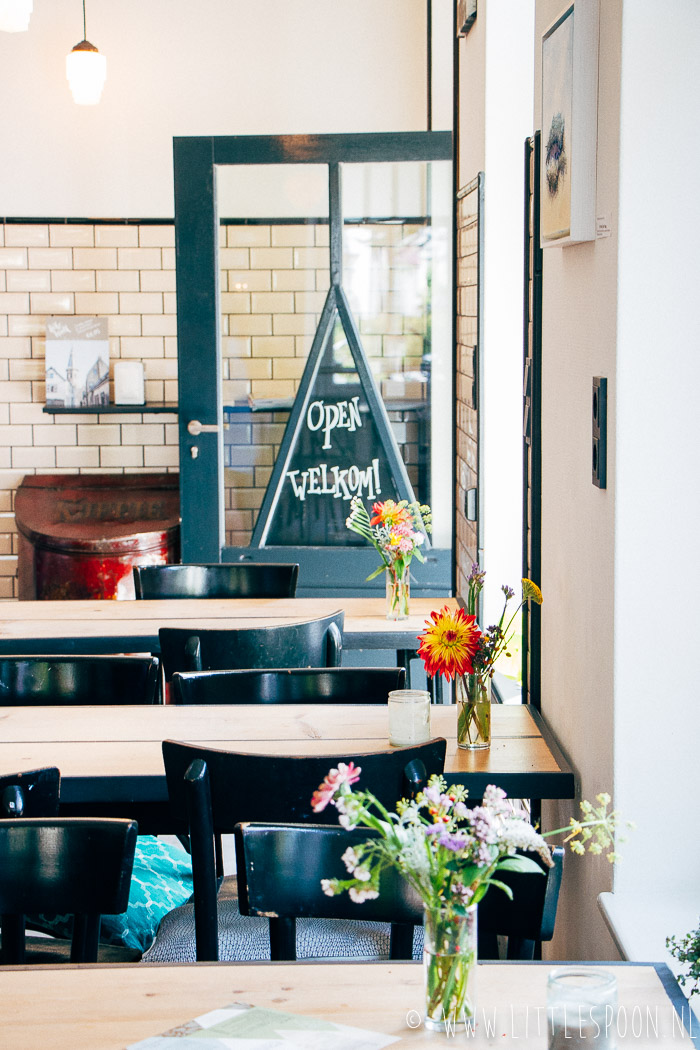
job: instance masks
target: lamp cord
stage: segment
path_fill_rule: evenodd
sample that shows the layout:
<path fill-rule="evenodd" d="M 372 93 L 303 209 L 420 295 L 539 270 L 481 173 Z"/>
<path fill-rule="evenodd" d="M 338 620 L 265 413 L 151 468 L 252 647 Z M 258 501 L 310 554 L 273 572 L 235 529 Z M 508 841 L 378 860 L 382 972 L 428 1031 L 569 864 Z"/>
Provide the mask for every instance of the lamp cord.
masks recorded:
<path fill-rule="evenodd" d="M 83 5 L 84 27 L 84 35 L 83 39 L 87 41 L 86 26 L 86 10 L 85 6 L 86 0 L 83 0 Z"/>

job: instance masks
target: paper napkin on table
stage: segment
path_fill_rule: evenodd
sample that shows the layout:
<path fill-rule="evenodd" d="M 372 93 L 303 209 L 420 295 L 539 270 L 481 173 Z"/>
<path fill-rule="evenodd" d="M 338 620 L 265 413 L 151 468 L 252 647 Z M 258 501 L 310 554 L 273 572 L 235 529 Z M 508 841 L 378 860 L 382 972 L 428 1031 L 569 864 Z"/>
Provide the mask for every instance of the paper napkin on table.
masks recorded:
<path fill-rule="evenodd" d="M 211 1011 L 159 1035 L 130 1045 L 126 1050 L 295 1050 L 380 1050 L 398 1041 L 398 1037 L 329 1022 L 322 1019 L 235 1003 L 225 1007 Z"/>

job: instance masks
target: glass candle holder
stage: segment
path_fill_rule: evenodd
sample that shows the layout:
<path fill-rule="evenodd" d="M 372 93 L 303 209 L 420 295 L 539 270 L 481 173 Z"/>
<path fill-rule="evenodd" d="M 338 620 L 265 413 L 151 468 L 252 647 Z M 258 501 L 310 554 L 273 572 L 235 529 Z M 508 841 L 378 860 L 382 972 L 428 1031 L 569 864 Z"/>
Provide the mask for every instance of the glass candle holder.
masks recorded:
<path fill-rule="evenodd" d="M 389 743 L 393 746 L 405 746 L 427 742 L 430 738 L 430 696 L 429 691 L 405 689 L 389 691 L 388 699 Z"/>
<path fill-rule="evenodd" d="M 617 994 L 617 982 L 615 976 L 605 971 L 587 967 L 571 968 L 564 967 L 553 970 L 549 975 L 547 989 L 548 1050 L 616 1050 Z"/>

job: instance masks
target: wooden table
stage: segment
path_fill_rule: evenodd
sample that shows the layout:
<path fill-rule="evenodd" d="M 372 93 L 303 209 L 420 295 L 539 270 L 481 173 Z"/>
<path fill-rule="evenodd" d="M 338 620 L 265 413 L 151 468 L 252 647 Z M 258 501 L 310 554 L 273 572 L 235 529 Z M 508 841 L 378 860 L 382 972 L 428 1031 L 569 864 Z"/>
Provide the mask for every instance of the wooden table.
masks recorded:
<path fill-rule="evenodd" d="M 65 654 L 104 654 L 141 651 L 158 652 L 158 627 L 227 628 L 274 625 L 304 621 L 341 610 L 345 610 L 344 645 L 347 649 L 384 649 L 414 652 L 431 611 L 446 605 L 456 609 L 457 599 L 417 598 L 411 600 L 411 616 L 405 621 L 387 621 L 385 598 L 363 598 L 225 599 L 169 599 L 134 601 L 0 601 L 0 655 Z"/>
<path fill-rule="evenodd" d="M 0 708 L 0 774 L 57 764 L 62 774 L 61 797 L 66 806 L 107 807 L 111 804 L 154 806 L 152 817 L 164 816 L 167 794 L 161 749 L 163 739 L 174 739 L 213 747 L 259 753 L 288 754 L 357 753 L 388 748 L 388 710 L 386 705 L 316 705 L 123 706 L 39 708 L 21 707 Z M 574 796 L 574 777 L 539 714 L 532 707 L 494 705 L 492 713 L 492 747 L 487 751 L 471 752 L 456 748 L 457 711 L 453 705 L 431 706 L 431 733 L 447 738 L 446 774 L 452 782 L 465 782 L 473 796 L 480 796 L 487 783 L 497 783 L 513 798 L 569 798 Z"/>
<path fill-rule="evenodd" d="M 393 1046 L 415 1050 L 462 1045 L 539 1050 L 547 1047 L 546 980 L 553 963 L 481 964 L 477 976 L 476 1004 L 478 1025 L 475 1037 L 438 1035 L 426 1032 L 422 1025 L 423 979 L 421 963 L 227 964 L 201 964 L 1 968 L 0 973 L 0 1045 L 6 1050 L 121 1050 L 136 1042 L 157 1035 L 213 1009 L 238 1002 L 358 1027 L 398 1037 Z M 624 963 L 606 965 L 617 977 L 619 992 L 619 1021 L 628 1024 L 628 1038 L 617 1043 L 638 1050 L 689 1050 L 697 1046 L 697 1023 L 667 967 Z M 632 1035 L 635 1018 L 642 1031 Z"/>

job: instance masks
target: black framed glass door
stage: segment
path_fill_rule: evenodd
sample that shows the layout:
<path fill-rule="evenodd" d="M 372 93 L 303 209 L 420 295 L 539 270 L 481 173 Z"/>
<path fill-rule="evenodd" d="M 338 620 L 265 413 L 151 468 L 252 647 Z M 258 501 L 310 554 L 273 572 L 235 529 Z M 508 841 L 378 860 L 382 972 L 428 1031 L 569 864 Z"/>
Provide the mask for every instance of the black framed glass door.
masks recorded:
<path fill-rule="evenodd" d="M 365 576 L 376 566 L 376 555 L 343 527 L 351 496 L 358 492 L 365 500 L 415 497 L 432 505 L 437 528 L 426 566 L 416 565 L 414 587 L 424 594 L 444 594 L 452 587 L 451 528 L 453 509 L 452 393 L 451 268 L 451 137 L 448 133 L 175 139 L 175 166 L 183 561 L 213 561 L 246 558 L 301 561 L 302 594 L 331 588 L 337 593 L 363 593 Z M 361 432 L 360 452 L 342 464 L 344 442 L 356 453 Z"/>

